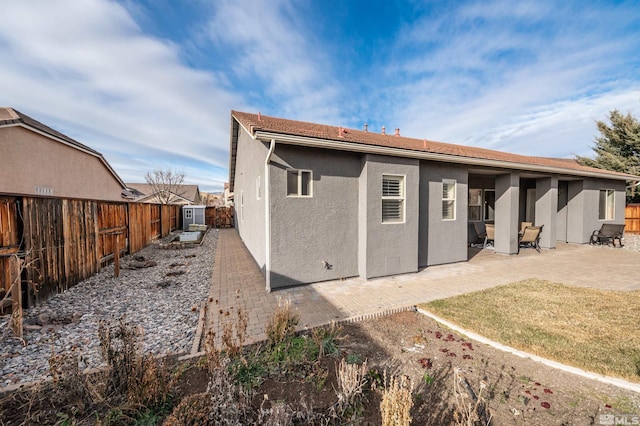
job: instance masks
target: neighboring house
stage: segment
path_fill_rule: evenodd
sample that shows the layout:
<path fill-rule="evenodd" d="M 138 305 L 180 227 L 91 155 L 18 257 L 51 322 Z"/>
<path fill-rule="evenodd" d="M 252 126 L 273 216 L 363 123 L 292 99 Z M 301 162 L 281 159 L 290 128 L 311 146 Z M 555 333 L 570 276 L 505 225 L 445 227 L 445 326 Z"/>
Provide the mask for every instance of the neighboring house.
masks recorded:
<path fill-rule="evenodd" d="M 557 242 L 587 243 L 592 232 L 604 223 L 624 223 L 625 180 L 640 180 L 640 177 L 581 166 L 571 161 L 518 155 L 484 149 L 402 137 L 398 130 L 392 135 L 289 120 L 233 111 L 231 115 L 230 159 L 230 188 L 238 197 L 235 201 L 237 231 L 265 275 L 267 290 L 299 284 L 357 276 L 368 278 L 411 272 L 433 265 L 464 261 L 468 258 L 469 229 L 475 223 L 493 222 L 495 226 L 495 251 L 514 255 L 518 250 L 518 232 L 521 220 L 544 226 L 540 246 L 553 249 Z"/>
<path fill-rule="evenodd" d="M 234 205 L 234 195 L 232 191 L 230 189 L 230 184 L 227 182 L 225 182 L 224 185 L 223 200 L 225 208 L 226 207 L 233 207 Z"/>
<path fill-rule="evenodd" d="M 160 198 L 159 194 L 155 193 L 152 186 L 146 183 L 126 183 L 130 200 L 135 202 L 161 204 L 166 200 L 169 200 L 168 204 L 186 205 L 201 204 L 201 197 L 198 185 L 191 185 L 183 184 L 172 187 L 173 191 L 161 190 L 165 192 Z"/>
<path fill-rule="evenodd" d="M 219 193 L 209 193 L 201 192 L 201 203 L 208 207 L 224 207 L 223 194 Z"/>
<path fill-rule="evenodd" d="M 40 196 L 100 200 L 122 201 L 121 192 L 127 187 L 114 170 L 100 153 L 12 108 L 0 107 L 0 193 L 14 195 Z"/>

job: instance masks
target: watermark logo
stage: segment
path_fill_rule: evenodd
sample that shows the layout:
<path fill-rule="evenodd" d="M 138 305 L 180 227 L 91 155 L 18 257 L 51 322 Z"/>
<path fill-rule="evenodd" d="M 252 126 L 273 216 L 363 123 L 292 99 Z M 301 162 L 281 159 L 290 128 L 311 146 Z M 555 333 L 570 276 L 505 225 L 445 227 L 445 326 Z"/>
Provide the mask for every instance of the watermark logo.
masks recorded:
<path fill-rule="evenodd" d="M 599 416 L 599 425 L 640 425 L 640 415 L 621 415 L 607 414 L 603 414 Z"/>

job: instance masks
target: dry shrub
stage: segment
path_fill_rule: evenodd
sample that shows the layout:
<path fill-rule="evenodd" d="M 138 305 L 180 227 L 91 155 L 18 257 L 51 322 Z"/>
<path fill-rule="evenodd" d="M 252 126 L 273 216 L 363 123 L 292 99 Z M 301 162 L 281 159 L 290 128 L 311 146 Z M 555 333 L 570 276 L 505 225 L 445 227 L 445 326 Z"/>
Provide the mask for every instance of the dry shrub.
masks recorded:
<path fill-rule="evenodd" d="M 306 402 L 305 396 L 303 393 L 299 402 L 299 409 L 293 409 L 289 404 L 282 402 L 270 402 L 266 394 L 258 413 L 255 425 L 266 426 L 313 425 L 325 425 L 329 424 L 328 419 L 325 419 L 322 414 L 314 412 L 312 406 Z M 271 403 L 270 407 L 266 407 L 267 403 Z"/>
<path fill-rule="evenodd" d="M 283 303 L 282 299 L 278 299 L 278 306 L 273 316 L 268 320 L 265 331 L 268 341 L 271 346 L 274 346 L 284 342 L 288 337 L 294 333 L 299 320 L 299 315 L 293 311 L 291 304 L 291 300 L 287 299 Z"/>
<path fill-rule="evenodd" d="M 221 361 L 220 367 L 211 372 L 211 376 L 207 391 L 211 399 L 211 404 L 209 416 L 209 420 L 214 424 L 219 425 L 233 425 L 250 424 L 251 406 L 250 407 L 251 398 L 245 391 L 243 387 L 237 384 L 230 375 L 228 367 L 229 359 L 226 358 Z"/>
<path fill-rule="evenodd" d="M 384 376 L 385 387 L 382 393 L 382 400 L 380 406 L 382 421 L 382 426 L 398 426 L 409 425 L 411 421 L 410 411 L 413 404 L 412 394 L 413 386 L 412 380 L 407 376 L 391 377 L 388 381 L 386 370 Z"/>
<path fill-rule="evenodd" d="M 224 322 L 222 328 L 222 344 L 223 348 L 229 357 L 235 357 L 241 353 L 246 339 L 246 332 L 248 324 L 248 315 L 244 310 L 239 308 L 237 311 L 237 316 L 235 324 L 232 322 Z"/>
<path fill-rule="evenodd" d="M 204 346 L 208 368 L 210 373 L 219 368 L 224 357 L 231 358 L 242 355 L 242 350 L 247 338 L 248 314 L 242 309 L 238 309 L 235 322 L 222 320 L 229 316 L 229 311 L 220 310 L 220 321 L 222 328 L 222 335 L 219 339 L 216 333 L 212 331 L 208 331 L 205 339 Z"/>
<path fill-rule="evenodd" d="M 364 385 L 366 381 L 367 367 L 366 361 L 360 365 L 347 363 L 344 357 L 336 368 L 336 373 L 338 388 L 336 392 L 338 400 L 335 406 L 335 412 L 340 418 L 349 417 L 353 419 L 359 415 L 364 397 L 363 392 Z"/>
<path fill-rule="evenodd" d="M 328 327 L 317 327 L 311 331 L 311 337 L 318 348 L 318 359 L 322 358 L 326 355 L 339 355 L 340 351 L 338 347 L 338 341 L 342 338 L 341 336 L 342 328 L 333 321 Z"/>
<path fill-rule="evenodd" d="M 209 425 L 207 424 L 213 424 L 209 422 L 209 414 L 211 410 L 211 395 L 207 392 L 202 392 L 184 397 L 167 418 L 164 423 L 165 426 Z"/>
<path fill-rule="evenodd" d="M 483 393 L 487 386 L 484 382 L 480 382 L 480 391 L 476 394 L 467 380 L 463 375 L 460 368 L 455 368 L 454 373 L 454 385 L 453 385 L 455 400 L 455 407 L 453 415 L 456 426 L 464 426 L 489 425 L 491 421 L 492 416 L 489 412 L 487 402 L 483 395 Z"/>
<path fill-rule="evenodd" d="M 173 383 L 164 361 L 160 361 L 151 355 L 142 353 L 143 344 L 141 328 L 126 323 L 122 317 L 116 325 L 111 325 L 107 322 L 100 320 L 98 331 L 101 353 L 108 366 L 107 387 L 107 398 L 120 399 L 134 406 L 157 406 L 165 403 L 169 398 Z"/>

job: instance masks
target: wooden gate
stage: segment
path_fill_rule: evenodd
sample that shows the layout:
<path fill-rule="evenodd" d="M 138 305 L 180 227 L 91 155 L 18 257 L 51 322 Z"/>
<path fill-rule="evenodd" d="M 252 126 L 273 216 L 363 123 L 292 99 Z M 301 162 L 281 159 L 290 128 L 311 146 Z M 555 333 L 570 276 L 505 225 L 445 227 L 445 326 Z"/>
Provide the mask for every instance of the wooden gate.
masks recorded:
<path fill-rule="evenodd" d="M 626 206 L 625 213 L 625 233 L 634 234 L 640 234 L 640 204 L 630 204 Z"/>
<path fill-rule="evenodd" d="M 230 228 L 234 226 L 234 222 L 233 218 L 234 212 L 233 207 L 207 207 L 205 210 L 205 224 L 211 227 L 218 228 Z"/>

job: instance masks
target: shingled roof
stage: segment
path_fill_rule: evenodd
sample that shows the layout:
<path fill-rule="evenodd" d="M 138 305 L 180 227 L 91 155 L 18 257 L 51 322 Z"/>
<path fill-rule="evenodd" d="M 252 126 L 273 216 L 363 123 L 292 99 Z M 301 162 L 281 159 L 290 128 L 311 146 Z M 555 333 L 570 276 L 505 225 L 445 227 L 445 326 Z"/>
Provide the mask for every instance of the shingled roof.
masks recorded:
<path fill-rule="evenodd" d="M 362 151 L 362 146 L 390 148 L 398 150 L 400 156 L 403 152 L 409 157 L 419 157 L 418 153 L 435 154 L 443 161 L 469 163 L 468 159 L 475 159 L 475 165 L 485 161 L 493 166 L 500 164 L 512 168 L 518 165 L 526 166 L 530 170 L 539 167 L 542 172 L 551 169 L 571 175 L 599 175 L 603 178 L 634 180 L 640 180 L 639 176 L 583 166 L 572 160 L 521 155 L 481 148 L 440 142 L 424 139 L 409 138 L 395 134 L 386 134 L 306 122 L 278 118 L 257 114 L 236 111 L 232 111 L 231 116 L 253 136 L 272 133 L 294 137 L 309 138 L 331 142 L 337 142 L 348 149 L 350 144 L 354 151 Z M 232 164 L 234 160 L 232 151 Z"/>

